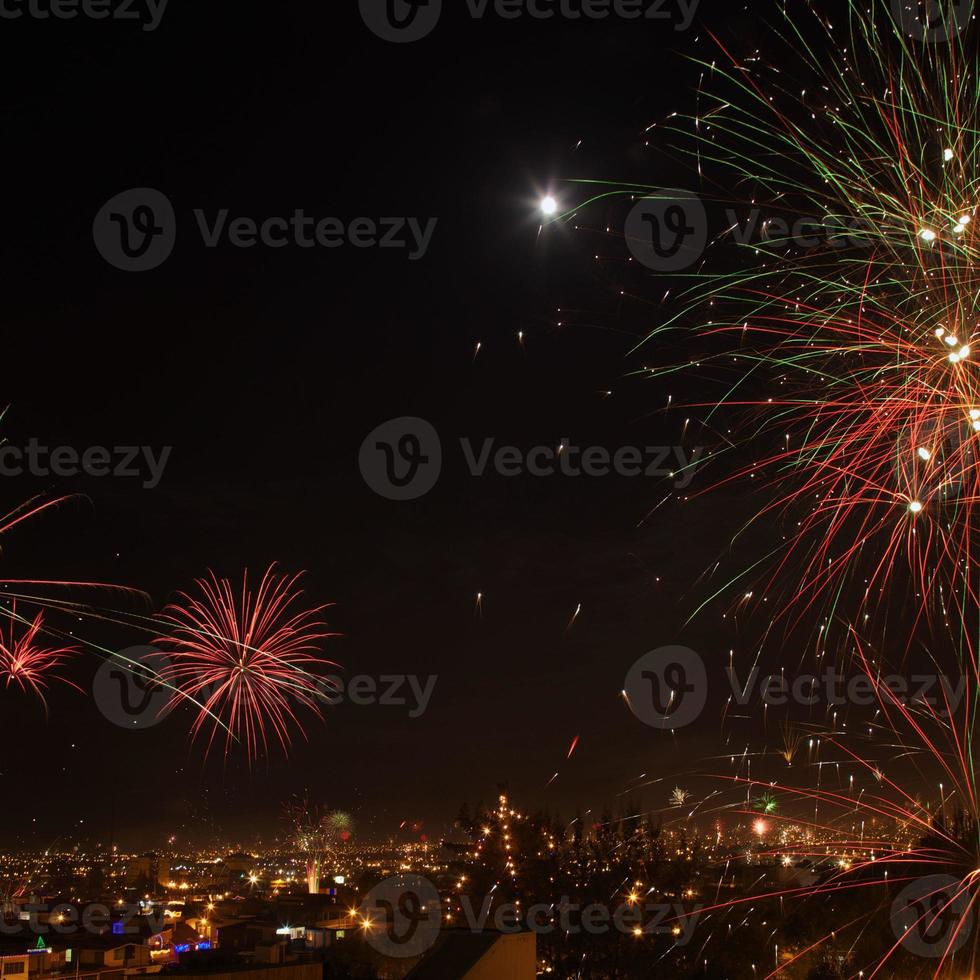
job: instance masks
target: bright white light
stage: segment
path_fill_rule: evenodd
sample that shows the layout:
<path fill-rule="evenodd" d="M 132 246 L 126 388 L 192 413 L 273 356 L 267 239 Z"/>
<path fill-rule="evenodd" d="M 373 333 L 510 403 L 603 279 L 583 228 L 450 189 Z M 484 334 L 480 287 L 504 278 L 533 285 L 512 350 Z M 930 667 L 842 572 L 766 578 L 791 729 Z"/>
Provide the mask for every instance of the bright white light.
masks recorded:
<path fill-rule="evenodd" d="M 558 211 L 558 204 L 554 197 L 549 196 L 542 199 L 540 206 L 542 213 L 546 216 L 552 216 Z"/>
<path fill-rule="evenodd" d="M 963 346 L 959 351 L 959 355 L 961 359 L 967 359 L 970 355 L 972 349 L 968 346 Z"/>
<path fill-rule="evenodd" d="M 917 452 L 920 459 L 924 461 L 929 461 L 931 458 L 931 452 L 927 449 L 923 447 L 920 447 Z"/>
<path fill-rule="evenodd" d="M 952 160 L 954 156 L 954 151 L 950 148 L 946 148 L 944 151 L 944 158 L 947 162 Z"/>
<path fill-rule="evenodd" d="M 923 509 L 922 503 L 918 501 L 914 501 L 909 504 L 909 509 L 911 513 L 916 514 L 920 513 Z"/>
<path fill-rule="evenodd" d="M 924 229 L 920 231 L 920 236 L 923 240 L 927 242 L 931 242 L 935 240 L 937 236 L 933 230 L 929 229 Z"/>
<path fill-rule="evenodd" d="M 966 226 L 970 223 L 971 219 L 970 215 L 962 215 L 958 220 L 958 224 L 962 226 Z"/>

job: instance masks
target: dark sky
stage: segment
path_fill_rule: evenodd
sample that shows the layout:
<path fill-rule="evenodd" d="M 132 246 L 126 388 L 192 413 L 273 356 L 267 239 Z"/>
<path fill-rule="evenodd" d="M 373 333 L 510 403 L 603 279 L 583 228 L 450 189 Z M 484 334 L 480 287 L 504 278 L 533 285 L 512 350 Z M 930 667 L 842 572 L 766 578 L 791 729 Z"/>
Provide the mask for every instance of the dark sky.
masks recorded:
<path fill-rule="evenodd" d="M 281 829 L 281 804 L 294 793 L 354 812 L 363 836 L 385 833 L 407 818 L 441 834 L 465 800 L 491 799 L 503 780 L 526 805 L 602 808 L 644 771 L 666 779 L 644 802 L 662 806 L 672 785 L 719 747 L 715 721 L 675 742 L 634 719 L 618 696 L 627 669 L 645 650 L 680 641 L 720 659 L 732 643 L 712 618 L 683 627 L 699 596 L 694 580 L 724 546 L 743 501 L 726 495 L 644 516 L 671 491 L 658 480 L 468 477 L 457 439 L 517 444 L 674 445 L 684 417 L 662 412 L 669 387 L 632 380 L 635 339 L 661 320 L 664 283 L 627 271 L 622 237 L 555 227 L 539 235 L 536 202 L 549 189 L 571 204 L 585 194 L 569 178 L 693 183 L 658 133 L 644 149 L 643 128 L 675 109 L 692 109 L 698 69 L 682 56 L 705 51 L 702 20 L 748 47 L 759 28 L 757 16 L 710 0 L 687 33 L 659 20 L 594 22 L 474 20 L 454 1 L 431 37 L 411 45 L 388 44 L 368 32 L 354 3 L 172 2 L 156 32 L 128 22 L 0 20 L 0 121 L 4 137 L 3 254 L 3 433 L 11 444 L 174 447 L 160 486 L 145 490 L 136 479 L 2 478 L 0 493 L 8 507 L 37 491 L 86 495 L 5 537 L 3 576 L 102 579 L 146 589 L 156 609 L 208 568 L 235 577 L 278 560 L 287 571 L 305 569 L 309 595 L 335 604 L 330 624 L 342 634 L 326 651 L 350 674 L 439 675 L 427 713 L 411 720 L 405 708 L 341 706 L 307 722 L 309 741 L 249 774 L 238 758 L 225 767 L 189 743 L 186 712 L 145 733 L 125 732 L 106 721 L 86 696 L 53 691 L 49 719 L 32 700 L 0 690 L 7 734 L 0 795 L 24 804 L 0 809 L 2 842 L 46 845 L 59 835 L 155 845 L 170 831 L 189 841 Z M 431 250 L 420 262 L 380 249 L 203 248 L 193 209 L 262 218 L 303 210 L 317 218 L 397 215 L 439 219 Z M 372 493 L 358 473 L 358 449 L 370 429 L 395 416 L 423 416 L 439 430 L 447 456 L 441 483 L 423 500 L 395 504 Z M 132 187 L 156 187 L 174 202 L 179 229 L 175 252 L 161 268 L 137 275 L 112 268 L 93 247 L 92 220 L 107 199 Z M 111 649 L 145 641 L 144 635 L 89 622 L 80 632 Z M 575 223 L 600 231 L 623 214 L 600 204 Z M 69 675 L 89 689 L 98 660 L 84 658 Z M 564 759 L 574 736 L 582 741 L 571 763 Z"/>

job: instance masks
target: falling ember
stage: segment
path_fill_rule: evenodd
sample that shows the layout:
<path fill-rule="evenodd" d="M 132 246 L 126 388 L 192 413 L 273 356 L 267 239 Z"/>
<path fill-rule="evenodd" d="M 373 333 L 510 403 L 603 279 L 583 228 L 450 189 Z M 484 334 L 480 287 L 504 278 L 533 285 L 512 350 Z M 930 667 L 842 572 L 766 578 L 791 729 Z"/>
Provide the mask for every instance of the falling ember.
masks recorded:
<path fill-rule="evenodd" d="M 580 736 L 576 736 L 573 740 L 570 747 L 567 755 L 567 759 L 571 759 L 572 756 L 576 749 L 578 745 L 580 740 Z"/>

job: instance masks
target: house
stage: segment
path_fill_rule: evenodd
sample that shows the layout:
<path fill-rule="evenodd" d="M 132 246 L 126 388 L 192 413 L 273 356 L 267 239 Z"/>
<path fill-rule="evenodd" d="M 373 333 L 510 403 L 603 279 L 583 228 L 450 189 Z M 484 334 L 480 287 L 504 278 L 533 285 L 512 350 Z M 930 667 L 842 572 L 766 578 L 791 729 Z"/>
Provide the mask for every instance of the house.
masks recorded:
<path fill-rule="evenodd" d="M 536 951 L 536 935 L 532 932 L 506 934 L 490 932 L 473 932 L 466 930 L 443 930 L 431 951 L 408 973 L 406 980 L 535 980 L 537 972 Z"/>

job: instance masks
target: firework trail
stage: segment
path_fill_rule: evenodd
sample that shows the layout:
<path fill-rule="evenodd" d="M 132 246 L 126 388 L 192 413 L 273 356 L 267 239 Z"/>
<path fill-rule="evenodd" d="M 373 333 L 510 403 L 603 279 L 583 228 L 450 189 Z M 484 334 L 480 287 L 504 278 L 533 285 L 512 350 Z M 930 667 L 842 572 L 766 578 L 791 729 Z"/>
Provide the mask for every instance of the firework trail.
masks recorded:
<path fill-rule="evenodd" d="M 247 571 L 239 588 L 210 572 L 208 578 L 196 580 L 196 595 L 184 593 L 158 617 L 168 632 L 155 641 L 171 660 L 160 672 L 162 680 L 177 691 L 164 710 L 170 710 L 188 699 L 200 708 L 191 729 L 192 740 L 208 730 L 207 753 L 221 730 L 225 732 L 224 749 L 226 759 L 235 741 L 243 744 L 250 764 L 261 754 L 268 755 L 270 736 L 287 753 L 294 728 L 303 731 L 296 708 L 319 715 L 322 700 L 318 686 L 323 679 L 312 671 L 333 664 L 319 656 L 319 644 L 333 636 L 319 618 L 326 606 L 308 608 L 300 604 L 304 593 L 296 587 L 300 576 L 279 575 L 274 564 L 266 570 L 255 592 L 250 589 Z"/>
<path fill-rule="evenodd" d="M 0 616 L 7 619 L 6 637 L 0 624 L 0 680 L 5 688 L 13 688 L 36 695 L 47 710 L 44 693 L 53 679 L 81 691 L 78 687 L 56 673 L 66 662 L 81 652 L 83 646 L 94 651 L 101 657 L 112 657 L 112 652 L 83 639 L 68 641 L 65 635 L 49 626 L 45 619 L 45 612 L 71 613 L 76 619 L 115 619 L 119 614 L 97 610 L 93 605 L 39 593 L 51 589 L 61 591 L 75 589 L 99 593 L 122 594 L 150 601 L 146 594 L 129 587 L 92 581 L 0 578 L 0 587 L 10 604 L 0 604 Z M 68 502 L 70 497 L 44 498 L 37 496 L 25 501 L 0 517 L 0 540 L 15 529 Z M 17 612 L 17 602 L 37 610 L 32 618 L 25 618 Z M 44 635 L 56 638 L 50 643 L 41 642 Z"/>
<path fill-rule="evenodd" d="M 823 945 L 845 941 L 847 963 L 866 953 L 860 942 L 876 906 L 907 883 L 938 872 L 955 880 L 951 892 L 911 924 L 926 927 L 941 913 L 958 920 L 932 962 L 903 961 L 903 933 L 847 976 L 968 976 L 976 965 L 976 941 L 965 928 L 980 898 L 980 811 L 972 751 L 980 690 L 980 591 L 974 547 L 980 514 L 980 94 L 975 25 L 947 23 L 947 43 L 926 43 L 923 23 L 895 23 L 896 11 L 919 5 L 849 1 L 845 18 L 832 21 L 824 3 L 785 4 L 772 38 L 779 52 L 740 51 L 712 36 L 712 56 L 695 60 L 701 73 L 696 113 L 675 113 L 669 124 L 706 184 L 728 205 L 727 231 L 710 243 L 704 264 L 689 274 L 679 309 L 648 335 L 646 351 L 674 343 L 680 328 L 699 380 L 714 374 L 725 395 L 688 407 L 706 414 L 705 426 L 732 431 L 713 456 L 734 462 L 712 488 L 745 485 L 764 501 L 741 536 L 769 527 L 780 537 L 748 566 L 725 578 L 697 611 L 720 599 L 739 614 L 766 609 L 766 636 L 781 621 L 784 640 L 811 631 L 805 654 L 821 667 L 834 661 L 869 681 L 874 691 L 870 717 L 828 709 L 806 740 L 798 723 L 786 723 L 779 753 L 732 755 L 730 780 L 742 802 L 730 804 L 757 836 L 756 856 L 780 863 L 812 862 L 818 883 L 768 892 L 770 899 L 810 901 L 855 894 L 863 908 L 827 926 L 827 936 L 805 949 L 775 945 L 772 976 L 811 966 Z M 902 697 L 884 680 L 892 657 L 902 666 L 922 647 L 939 673 L 953 675 L 959 695 L 944 687 L 930 700 Z M 788 785 L 751 770 L 776 759 L 815 785 Z M 686 366 L 673 364 L 643 378 L 671 377 Z M 758 893 L 712 911 L 757 905 Z M 628 187 L 631 197 L 657 196 L 650 188 Z M 938 801 L 922 803 L 919 793 L 938 788 Z M 726 246 L 734 249 L 726 263 L 714 260 Z"/>

